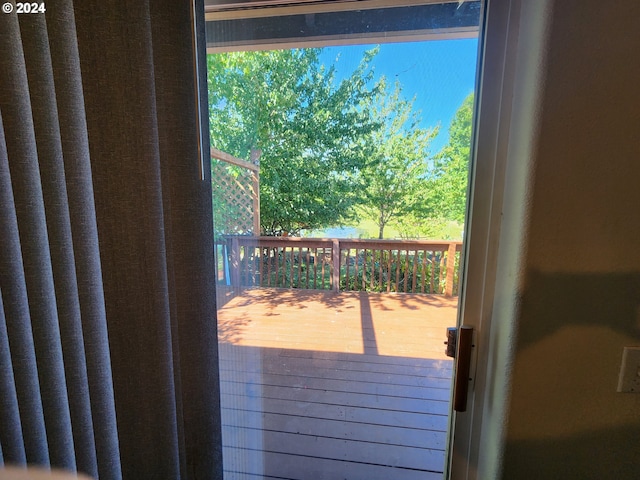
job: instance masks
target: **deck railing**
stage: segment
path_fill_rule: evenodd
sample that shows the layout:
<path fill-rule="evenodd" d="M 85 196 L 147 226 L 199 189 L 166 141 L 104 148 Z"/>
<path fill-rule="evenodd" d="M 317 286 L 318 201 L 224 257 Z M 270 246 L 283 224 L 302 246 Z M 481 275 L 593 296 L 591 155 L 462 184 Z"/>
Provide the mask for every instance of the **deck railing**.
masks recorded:
<path fill-rule="evenodd" d="M 424 293 L 457 295 L 462 242 L 449 241 L 390 240 L 231 236 L 224 239 L 218 244 L 218 279 L 221 284 L 236 288 L 253 286 L 351 291 L 365 290 L 383 292 Z"/>

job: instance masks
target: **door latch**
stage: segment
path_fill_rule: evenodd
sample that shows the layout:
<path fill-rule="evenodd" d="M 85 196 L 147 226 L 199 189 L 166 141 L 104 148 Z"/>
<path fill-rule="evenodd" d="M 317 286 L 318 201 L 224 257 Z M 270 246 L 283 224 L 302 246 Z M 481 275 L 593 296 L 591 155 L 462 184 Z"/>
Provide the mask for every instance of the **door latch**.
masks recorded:
<path fill-rule="evenodd" d="M 470 379 L 470 371 L 473 343 L 473 327 L 463 325 L 459 328 L 449 327 L 447 330 L 447 341 L 444 342 L 447 347 L 445 351 L 446 355 L 455 359 L 455 375 L 453 399 L 453 407 L 455 411 L 460 412 L 466 411 L 468 391 Z"/>
<path fill-rule="evenodd" d="M 445 353 L 448 357 L 455 358 L 456 354 L 457 334 L 457 327 L 447 327 L 447 339 L 444 343 L 446 347 Z"/>

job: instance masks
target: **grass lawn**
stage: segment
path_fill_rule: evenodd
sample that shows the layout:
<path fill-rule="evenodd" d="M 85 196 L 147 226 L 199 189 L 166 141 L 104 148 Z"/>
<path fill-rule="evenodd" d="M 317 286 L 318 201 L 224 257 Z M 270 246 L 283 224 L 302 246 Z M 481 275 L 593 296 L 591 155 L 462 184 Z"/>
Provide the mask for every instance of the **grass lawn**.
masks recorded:
<path fill-rule="evenodd" d="M 335 237 L 358 238 L 378 238 L 378 225 L 372 220 L 364 219 L 358 222 L 339 228 L 331 228 L 309 232 L 305 232 L 304 237 Z M 429 233 L 421 232 L 420 239 L 427 240 L 462 240 L 462 236 L 463 226 L 459 223 L 454 221 L 451 221 L 431 226 Z M 384 239 L 396 239 L 405 238 L 398 229 L 393 226 L 389 225 L 384 228 Z"/>

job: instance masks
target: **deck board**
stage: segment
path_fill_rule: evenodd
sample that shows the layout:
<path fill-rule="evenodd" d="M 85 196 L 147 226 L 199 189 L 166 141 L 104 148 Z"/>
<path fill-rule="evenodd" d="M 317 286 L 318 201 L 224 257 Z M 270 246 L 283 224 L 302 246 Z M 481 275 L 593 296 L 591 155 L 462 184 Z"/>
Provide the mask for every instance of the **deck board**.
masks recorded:
<path fill-rule="evenodd" d="M 441 433 L 437 430 L 429 430 L 411 427 L 404 427 L 352 422 L 345 420 L 319 419 L 314 417 L 292 415 L 288 413 L 281 414 L 257 412 L 243 412 L 243 428 L 263 429 L 265 431 L 273 431 L 297 434 L 312 435 L 324 437 L 373 442 L 392 445 L 443 450 L 444 444 Z M 225 424 L 223 427 L 238 428 L 235 424 Z"/>
<path fill-rule="evenodd" d="M 312 374 L 314 378 L 381 383 L 395 385 L 420 386 L 436 386 L 449 389 L 451 369 L 438 369 L 425 367 L 417 371 L 399 373 L 367 370 L 362 370 L 358 362 L 340 362 L 344 367 L 319 368 L 311 369 L 308 359 L 301 358 L 285 367 L 275 363 L 264 363 L 249 370 L 243 371 L 239 381 L 250 380 L 265 375 L 303 376 L 307 378 Z M 236 371 L 237 363 L 221 361 L 221 370 L 225 376 L 233 381 L 233 375 Z"/>
<path fill-rule="evenodd" d="M 310 479 L 412 479 L 441 478 L 444 463 L 452 362 L 442 353 L 446 327 L 456 324 L 456 300 L 439 296 L 265 289 L 253 289 L 236 296 L 219 310 L 220 370 L 222 399 L 225 479 L 247 478 Z"/>
<path fill-rule="evenodd" d="M 444 453 L 442 450 L 385 444 L 373 442 L 321 436 L 310 434 L 291 433 L 276 431 L 267 431 L 268 435 L 257 435 L 256 429 L 228 427 L 223 430 L 227 440 L 226 445 L 232 448 L 237 448 L 253 450 L 262 449 L 266 451 L 297 456 L 308 456 L 309 451 L 322 458 L 366 464 L 378 464 L 382 459 L 385 466 L 397 467 L 407 469 L 436 471 L 442 466 Z"/>
<path fill-rule="evenodd" d="M 443 432 L 446 428 L 448 416 L 440 414 L 427 414 L 394 410 L 374 410 L 364 407 L 355 407 L 306 402 L 299 402 L 294 400 L 278 399 L 272 399 L 261 404 L 256 401 L 252 404 L 242 403 L 232 403 L 237 398 L 229 397 L 222 397 L 223 403 L 231 406 L 223 408 L 223 416 L 234 417 L 228 420 L 223 417 L 223 423 L 240 426 L 244 425 L 242 418 L 247 418 L 253 413 L 271 413 L 307 417 L 322 420 L 343 420 L 354 423 L 370 424 L 383 426 L 412 428 L 420 430 L 430 430 Z"/>
<path fill-rule="evenodd" d="M 323 390 L 335 392 L 350 393 L 421 399 L 449 401 L 449 383 L 444 379 L 433 380 L 432 384 L 424 386 L 410 386 L 378 381 L 363 381 L 359 379 L 349 380 L 340 380 L 307 376 L 260 374 L 256 373 L 244 380 L 236 380 L 226 381 L 226 389 L 223 385 L 222 391 L 237 393 L 247 385 L 277 386 L 298 389 Z"/>
<path fill-rule="evenodd" d="M 442 472 L 432 472 L 421 470 L 415 470 L 376 464 L 361 463 L 352 461 L 329 459 L 314 455 L 294 455 L 258 450 L 239 449 L 231 447 L 223 447 L 223 458 L 227 460 L 228 468 L 225 472 L 225 480 L 232 480 L 250 478 L 273 478 L 291 480 L 305 479 L 324 480 L 346 479 L 351 480 L 373 480 L 377 479 L 392 480 L 442 480 Z M 255 452 L 260 454 L 260 462 L 246 462 L 247 452 Z"/>

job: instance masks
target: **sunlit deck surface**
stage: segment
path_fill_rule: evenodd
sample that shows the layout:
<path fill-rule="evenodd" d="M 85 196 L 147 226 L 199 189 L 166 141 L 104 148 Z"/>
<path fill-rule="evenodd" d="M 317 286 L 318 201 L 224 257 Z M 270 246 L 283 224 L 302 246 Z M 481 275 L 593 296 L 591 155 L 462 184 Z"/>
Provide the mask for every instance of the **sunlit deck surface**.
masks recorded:
<path fill-rule="evenodd" d="M 252 289 L 242 292 L 219 310 L 219 327 L 225 479 L 289 479 L 312 480 L 330 479 L 367 480 L 442 479 L 449 407 L 451 362 L 443 353 L 446 327 L 455 325 L 457 299 L 436 295 L 389 294 L 301 290 Z"/>

